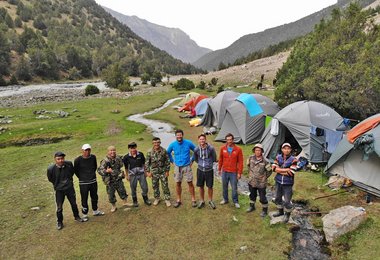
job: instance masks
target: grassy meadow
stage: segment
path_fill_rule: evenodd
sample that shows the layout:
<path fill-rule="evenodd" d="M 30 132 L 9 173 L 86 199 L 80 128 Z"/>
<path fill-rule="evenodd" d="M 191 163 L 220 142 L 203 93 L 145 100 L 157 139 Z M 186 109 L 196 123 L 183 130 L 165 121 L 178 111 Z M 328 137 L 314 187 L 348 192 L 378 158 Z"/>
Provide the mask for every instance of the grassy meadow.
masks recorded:
<path fill-rule="evenodd" d="M 139 193 L 140 207 L 124 211 L 119 199 L 117 204 L 119 208 L 115 213 L 111 213 L 104 185 L 98 177 L 99 193 L 99 208 L 105 211 L 107 215 L 100 217 L 91 217 L 88 223 L 75 223 L 68 200 L 64 205 L 64 229 L 57 232 L 53 189 L 46 177 L 46 168 L 53 160 L 53 153 L 58 150 L 65 151 L 67 160 L 72 160 L 80 154 L 80 148 L 83 143 L 90 143 L 99 160 L 106 155 L 106 146 L 115 145 L 119 154 L 126 154 L 128 142 L 136 141 L 141 151 L 146 152 L 151 145 L 151 136 L 142 125 L 127 121 L 126 116 L 136 113 L 148 111 L 163 104 L 167 99 L 178 96 L 175 90 L 167 90 L 149 95 L 132 97 L 127 99 L 107 98 L 37 105 L 32 107 L 22 108 L 0 109 L 0 115 L 13 115 L 9 131 L 0 135 L 0 144 L 7 147 L 0 149 L 0 163 L 2 167 L 0 174 L 0 259 L 18 259 L 22 258 L 39 259 L 91 259 L 96 258 L 125 259 L 288 259 L 286 254 L 291 248 L 291 234 L 287 225 L 269 226 L 269 217 L 263 220 L 259 217 L 260 209 L 259 202 L 257 212 L 249 214 L 245 213 L 249 201 L 247 197 L 240 195 L 241 209 L 237 210 L 232 205 L 218 206 L 215 211 L 207 207 L 201 210 L 191 208 L 191 200 L 185 184 L 183 185 L 184 205 L 180 209 L 168 208 L 162 202 L 157 206 L 145 206 Z M 367 206 L 364 201 L 363 193 L 356 190 L 325 199 L 313 200 L 314 197 L 335 193 L 322 185 L 328 180 L 319 173 L 300 172 L 296 178 L 294 199 L 307 199 L 311 206 L 319 207 L 321 211 L 327 211 L 343 205 L 365 206 L 368 213 L 368 220 L 357 230 L 341 238 L 330 247 L 332 259 L 376 259 L 380 253 L 376 246 L 380 243 L 380 207 L 378 203 Z M 188 120 L 179 118 L 179 113 L 170 107 L 148 117 L 166 121 L 185 131 L 185 138 L 195 141 L 202 128 L 189 128 Z M 39 109 L 52 110 L 62 109 L 72 114 L 67 118 L 57 118 L 46 120 L 38 120 L 32 112 Z M 67 139 L 57 143 L 32 146 L 15 146 L 11 144 L 30 139 L 46 138 L 63 137 Z M 215 180 L 215 201 L 219 202 L 221 198 L 221 184 Z M 173 203 L 175 199 L 174 180 L 171 175 L 169 179 Z M 77 195 L 77 203 L 80 208 L 80 197 L 77 178 L 74 176 Z M 315 226 L 321 229 L 321 221 L 319 217 L 311 217 Z M 250 153 L 251 145 L 243 147 L 245 158 Z M 152 198 L 151 180 L 149 179 L 149 197 Z M 219 148 L 221 143 L 213 143 L 213 137 L 209 137 L 209 141 Z M 276 210 L 274 204 L 270 204 L 270 211 Z M 242 93 L 251 89 L 236 89 Z M 125 182 L 127 190 L 130 194 L 129 183 Z M 31 210 L 32 207 L 40 207 L 40 210 Z M 239 249 L 243 246 L 247 246 L 245 251 Z M 111 113 L 117 109 L 121 113 Z M 266 92 L 270 97 L 272 92 Z M 239 220 L 234 222 L 233 217 Z"/>

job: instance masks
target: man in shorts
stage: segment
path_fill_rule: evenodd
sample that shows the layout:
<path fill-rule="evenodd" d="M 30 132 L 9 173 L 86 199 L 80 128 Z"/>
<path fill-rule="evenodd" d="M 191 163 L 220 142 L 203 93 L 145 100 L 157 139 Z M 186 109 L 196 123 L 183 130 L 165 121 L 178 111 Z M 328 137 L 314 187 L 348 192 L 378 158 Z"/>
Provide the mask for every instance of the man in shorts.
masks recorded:
<path fill-rule="evenodd" d="M 183 131 L 179 129 L 175 131 L 176 141 L 172 142 L 169 146 L 167 150 L 171 163 L 174 163 L 174 178 L 176 183 L 176 187 L 177 201 L 174 205 L 175 208 L 178 208 L 182 203 L 181 195 L 182 191 L 182 179 L 185 177 L 189 187 L 189 191 L 191 195 L 192 203 L 192 207 L 198 207 L 195 198 L 195 191 L 193 183 L 193 176 L 191 168 L 191 151 L 194 152 L 195 146 L 191 141 L 183 138 Z M 174 160 L 172 154 L 172 153 L 174 153 Z"/>
<path fill-rule="evenodd" d="M 213 188 L 214 176 L 213 165 L 216 160 L 216 153 L 214 147 L 207 143 L 206 139 L 206 135 L 202 134 L 198 136 L 198 140 L 199 146 L 195 148 L 192 161 L 194 161 L 198 164 L 197 171 L 197 187 L 199 187 L 200 195 L 200 201 L 198 205 L 199 210 L 205 206 L 204 194 L 205 192 L 204 188 L 205 182 L 208 189 L 208 194 L 209 204 L 212 209 L 216 209 L 215 203 L 213 201 Z"/>

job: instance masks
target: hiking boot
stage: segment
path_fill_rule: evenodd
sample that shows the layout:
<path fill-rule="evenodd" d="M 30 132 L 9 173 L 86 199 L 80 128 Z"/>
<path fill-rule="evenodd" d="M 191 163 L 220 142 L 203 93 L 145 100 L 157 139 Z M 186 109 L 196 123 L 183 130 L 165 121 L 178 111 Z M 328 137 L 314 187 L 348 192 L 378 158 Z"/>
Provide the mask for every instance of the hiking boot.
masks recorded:
<path fill-rule="evenodd" d="M 57 230 L 61 230 L 64 226 L 62 222 L 57 222 Z"/>
<path fill-rule="evenodd" d="M 160 201 L 161 200 L 156 198 L 153 203 L 154 206 L 157 206 L 159 203 Z"/>
<path fill-rule="evenodd" d="M 105 212 L 99 210 L 95 210 L 94 212 L 93 210 L 93 216 L 101 216 L 105 215 Z"/>
<path fill-rule="evenodd" d="M 227 201 L 223 199 L 220 203 L 220 205 L 223 205 L 228 204 L 228 201 Z"/>
<path fill-rule="evenodd" d="M 169 206 L 170 208 L 171 204 L 170 200 L 165 200 L 165 203 L 168 208 Z"/>
<path fill-rule="evenodd" d="M 264 218 L 265 217 L 268 215 L 268 209 L 269 208 L 266 207 L 262 208 L 262 212 L 260 213 L 260 217 Z"/>
<path fill-rule="evenodd" d="M 116 205 L 114 204 L 115 203 L 111 204 L 111 210 L 110 210 L 112 213 L 116 211 L 117 209 Z"/>
<path fill-rule="evenodd" d="M 82 218 L 78 216 L 79 217 L 75 217 L 75 221 L 80 222 L 86 222 L 89 220 L 85 218 Z"/>
<path fill-rule="evenodd" d="M 177 201 L 174 205 L 174 208 L 177 208 L 181 206 L 182 202 L 181 201 Z"/>
<path fill-rule="evenodd" d="M 284 209 L 282 208 L 283 209 L 279 209 L 277 213 L 273 214 L 273 217 L 278 217 L 284 215 Z"/>
<path fill-rule="evenodd" d="M 131 203 L 127 202 L 127 198 L 126 197 L 123 201 L 123 205 L 129 207 L 133 207 L 134 205 L 134 203 Z"/>
<path fill-rule="evenodd" d="M 240 204 L 238 203 L 234 203 L 235 208 L 240 209 Z"/>
<path fill-rule="evenodd" d="M 248 213 L 249 213 L 256 210 L 255 205 L 255 203 L 250 203 L 250 207 L 245 211 Z"/>
<path fill-rule="evenodd" d="M 289 221 L 290 215 L 292 213 L 288 212 L 285 212 L 285 214 L 283 218 L 283 223 L 287 223 Z"/>
<path fill-rule="evenodd" d="M 209 201 L 209 205 L 212 209 L 216 209 L 216 206 L 214 202 L 213 201 Z"/>
<path fill-rule="evenodd" d="M 149 206 L 153 205 L 152 204 L 148 198 L 147 196 L 143 196 L 144 204 Z"/>
<path fill-rule="evenodd" d="M 196 201 L 192 201 L 192 206 L 193 208 L 197 207 L 197 202 Z"/>
<path fill-rule="evenodd" d="M 205 207 L 205 203 L 206 202 L 203 201 L 199 202 L 199 203 L 197 208 L 200 209 L 204 207 Z"/>
<path fill-rule="evenodd" d="M 133 207 L 138 207 L 139 205 L 138 204 L 137 197 L 133 197 L 132 200 L 133 198 Z"/>

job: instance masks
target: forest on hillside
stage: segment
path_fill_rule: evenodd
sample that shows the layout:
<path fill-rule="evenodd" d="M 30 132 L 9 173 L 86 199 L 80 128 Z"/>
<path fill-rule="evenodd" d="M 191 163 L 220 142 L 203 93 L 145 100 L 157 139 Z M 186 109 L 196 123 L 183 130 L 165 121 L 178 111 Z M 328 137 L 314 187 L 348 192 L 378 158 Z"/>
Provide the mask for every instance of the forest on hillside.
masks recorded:
<path fill-rule="evenodd" d="M 119 22 L 105 11 L 93 0 L 9 0 L 0 2 L 0 85 L 4 85 L 6 79 L 13 81 L 18 80 L 27 81 L 37 78 L 52 80 L 61 79 L 73 79 L 88 78 L 101 75 L 102 70 L 117 62 L 128 76 L 138 76 L 145 73 L 151 75 L 155 72 L 167 74 L 189 74 L 203 72 L 190 64 L 186 64 L 151 45 L 150 43 L 140 38 L 127 27 Z"/>
<path fill-rule="evenodd" d="M 378 13 L 379 9 L 362 11 L 360 5 L 352 4 L 343 11 L 336 9 L 332 12 L 332 18 L 327 21 L 323 20 L 316 26 L 314 31 L 301 39 L 295 44 L 289 58 L 277 74 L 277 87 L 275 91 L 275 99 L 281 107 L 300 100 L 316 100 L 335 108 L 340 114 L 348 118 L 363 119 L 379 112 L 380 104 L 380 26 L 373 23 L 372 15 Z"/>

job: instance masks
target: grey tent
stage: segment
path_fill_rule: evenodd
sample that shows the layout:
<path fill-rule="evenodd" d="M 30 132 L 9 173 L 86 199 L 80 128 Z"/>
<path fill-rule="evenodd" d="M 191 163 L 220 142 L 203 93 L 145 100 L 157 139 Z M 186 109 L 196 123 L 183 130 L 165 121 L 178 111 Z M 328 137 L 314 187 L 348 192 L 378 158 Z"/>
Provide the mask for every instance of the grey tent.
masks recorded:
<path fill-rule="evenodd" d="M 223 118 L 224 118 L 226 111 L 227 107 L 235 100 L 235 98 L 239 96 L 239 93 L 232 91 L 226 90 L 228 91 L 223 91 L 217 94 L 215 97 L 208 101 L 207 109 L 204 115 L 200 124 L 201 126 L 205 126 L 209 127 L 213 126 L 219 128 L 221 127 Z"/>
<path fill-rule="evenodd" d="M 284 108 L 274 116 L 271 122 L 271 126 L 266 129 L 262 137 L 261 142 L 264 148 L 264 155 L 269 159 L 274 159 L 276 155 L 280 150 L 281 144 L 285 142 L 291 143 L 294 151 L 297 153 L 303 152 L 302 156 L 314 163 L 318 163 L 327 162 L 330 156 L 335 149 L 337 145 L 342 138 L 343 132 L 346 128 L 343 123 L 343 119 L 338 113 L 328 106 L 318 102 L 312 101 L 298 101 Z"/>
<path fill-rule="evenodd" d="M 353 180 L 353 183 L 359 187 L 377 196 L 380 196 L 380 114 L 377 114 L 363 121 L 348 132 L 348 136 L 351 133 L 356 131 L 366 124 L 370 123 L 374 123 L 367 129 L 352 143 L 348 140 L 347 134 L 340 142 L 336 150 L 332 155 L 326 167 L 326 171 L 331 174 L 343 176 Z"/>
<path fill-rule="evenodd" d="M 218 141 L 225 141 L 225 135 L 229 133 L 233 133 L 235 142 L 241 142 L 244 144 L 251 144 L 259 141 L 265 129 L 266 123 L 270 120 L 266 120 L 269 116 L 269 119 L 275 115 L 280 110 L 277 104 L 269 98 L 259 94 L 241 94 L 227 109 L 225 117 L 218 135 L 215 140 Z M 250 114 L 250 109 L 257 105 L 262 109 L 256 113 Z M 252 99 L 248 98 L 244 99 L 240 98 L 246 95 L 250 95 Z"/>

